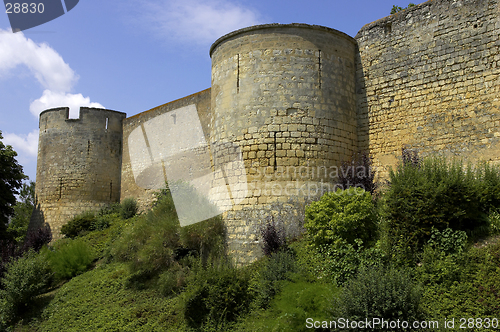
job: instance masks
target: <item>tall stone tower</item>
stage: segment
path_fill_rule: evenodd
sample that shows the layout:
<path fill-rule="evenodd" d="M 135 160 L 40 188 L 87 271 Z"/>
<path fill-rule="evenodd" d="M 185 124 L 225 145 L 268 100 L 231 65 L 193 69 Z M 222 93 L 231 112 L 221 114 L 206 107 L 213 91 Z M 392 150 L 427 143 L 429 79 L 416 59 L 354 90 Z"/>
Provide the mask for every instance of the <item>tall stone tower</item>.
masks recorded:
<path fill-rule="evenodd" d="M 39 125 L 40 132 L 39 137 L 36 186 L 36 207 L 31 219 L 30 228 L 39 227 L 44 224 L 49 224 L 54 239 L 60 238 L 60 230 L 62 226 L 75 216 L 85 211 L 98 209 L 110 203 L 119 201 L 120 197 L 121 164 L 122 146 L 122 122 L 127 114 L 110 110 L 87 108 L 81 107 L 79 119 L 69 119 L 69 108 L 59 108 L 46 110 L 40 114 Z"/>
<path fill-rule="evenodd" d="M 284 204 L 294 197 L 300 200 L 317 197 L 322 190 L 329 190 L 335 180 L 332 168 L 351 157 L 357 150 L 357 125 L 355 93 L 355 65 L 356 41 L 344 33 L 329 28 L 302 24 L 270 24 L 251 27 L 235 31 L 220 38 L 211 46 L 210 54 L 212 59 L 211 122 L 211 143 L 215 148 L 235 144 L 241 147 L 247 175 L 248 189 L 247 199 L 233 210 L 226 213 L 230 249 L 236 256 L 251 259 L 258 250 L 256 241 L 259 223 L 271 213 L 270 205 L 279 202 Z M 277 213 L 297 213 L 292 210 L 287 212 L 282 208 Z M 225 152 L 215 151 L 214 156 L 223 156 Z M 281 215 L 286 220 L 294 217 Z M 241 176 L 237 173 L 226 176 Z"/>

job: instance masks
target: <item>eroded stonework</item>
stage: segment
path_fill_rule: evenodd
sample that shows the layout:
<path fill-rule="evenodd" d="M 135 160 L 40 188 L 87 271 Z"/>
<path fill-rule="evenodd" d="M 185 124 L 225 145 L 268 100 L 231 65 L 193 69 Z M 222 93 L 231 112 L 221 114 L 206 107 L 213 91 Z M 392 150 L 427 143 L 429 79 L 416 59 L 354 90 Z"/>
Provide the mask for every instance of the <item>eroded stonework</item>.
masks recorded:
<path fill-rule="evenodd" d="M 83 108 L 79 120 L 68 120 L 66 109 L 49 110 L 41 114 L 37 180 L 38 208 L 32 219 L 33 223 L 48 222 L 57 238 L 61 226 L 77 213 L 131 197 L 136 197 L 144 209 L 152 204 L 155 190 L 146 188 L 134 173 L 133 132 L 140 134 L 158 116 L 187 108 L 196 110 L 203 135 L 209 149 L 214 172 L 231 161 L 226 152 L 228 147 L 241 154 L 244 169 L 227 167 L 215 181 L 226 181 L 231 197 L 245 197 L 222 214 L 228 230 L 229 250 L 239 264 L 246 264 L 260 255 L 258 236 L 260 225 L 271 218 L 284 220 L 291 232 L 297 232 L 305 203 L 318 197 L 335 182 L 332 170 L 357 152 L 368 151 L 373 158 L 380 176 L 386 176 L 388 168 L 395 165 L 403 147 L 417 149 L 421 154 L 440 153 L 476 160 L 480 159 L 496 162 L 500 160 L 500 11 L 498 0 L 433 0 L 413 7 L 364 26 L 354 38 L 330 28 L 301 24 L 270 24 L 241 29 L 220 38 L 211 46 L 212 70 L 212 88 L 127 118 L 123 113 Z M 166 181 L 164 165 L 150 170 L 153 181 Z M 149 142 L 145 133 L 142 155 L 147 156 L 155 142 Z M 229 186 L 243 182 L 245 186 Z"/>

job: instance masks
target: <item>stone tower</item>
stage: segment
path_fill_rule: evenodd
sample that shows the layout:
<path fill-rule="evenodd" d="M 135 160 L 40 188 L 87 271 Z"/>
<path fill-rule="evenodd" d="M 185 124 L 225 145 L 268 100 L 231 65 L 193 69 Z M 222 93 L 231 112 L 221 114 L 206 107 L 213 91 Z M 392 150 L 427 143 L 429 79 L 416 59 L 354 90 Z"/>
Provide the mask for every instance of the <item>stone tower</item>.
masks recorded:
<path fill-rule="evenodd" d="M 120 193 L 122 143 L 122 121 L 126 117 L 125 113 L 108 110 L 81 107 L 79 119 L 69 119 L 69 108 L 58 108 L 46 110 L 40 114 L 39 125 L 40 132 L 39 137 L 36 186 L 36 197 L 37 205 L 31 219 L 30 228 L 39 227 L 44 224 L 50 226 L 54 240 L 60 238 L 60 228 L 73 217 L 87 210 L 95 210 L 114 202 L 119 202 Z"/>
<path fill-rule="evenodd" d="M 258 225 L 273 210 L 282 214 L 295 212 L 269 207 L 277 202 L 285 204 L 292 199 L 312 199 L 333 184 L 331 168 L 350 158 L 357 149 L 357 126 L 355 88 L 355 65 L 356 43 L 354 39 L 341 32 L 325 27 L 302 24 L 268 24 L 241 29 L 219 38 L 211 47 L 210 54 L 212 59 L 211 124 L 210 141 L 215 148 L 235 144 L 240 146 L 247 174 L 248 190 L 246 201 L 225 214 L 228 229 L 230 250 L 245 262 L 245 256 L 250 259 L 256 250 Z M 214 155 L 224 156 L 223 152 L 215 151 Z M 291 216 L 281 216 L 289 221 Z M 239 176 L 239 174 L 227 174 L 227 176 Z"/>

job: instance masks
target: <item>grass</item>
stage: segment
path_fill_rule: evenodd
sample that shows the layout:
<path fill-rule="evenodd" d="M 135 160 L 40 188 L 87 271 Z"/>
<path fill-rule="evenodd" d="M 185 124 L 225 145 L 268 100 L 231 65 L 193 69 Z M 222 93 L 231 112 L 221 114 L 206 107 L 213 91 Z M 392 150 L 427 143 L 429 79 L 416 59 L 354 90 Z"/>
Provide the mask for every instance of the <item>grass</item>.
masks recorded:
<path fill-rule="evenodd" d="M 155 292 L 150 290 L 138 291 L 124 287 L 128 274 L 128 268 L 124 263 L 102 264 L 93 270 L 74 278 L 60 288 L 55 294 L 53 298 L 43 311 L 42 320 L 38 327 L 39 331 L 106 331 L 165 331 L 169 329 L 182 330 L 183 321 L 179 314 L 179 298 L 166 299 Z"/>
<path fill-rule="evenodd" d="M 8 331 L 26 332 L 117 331 L 243 332 L 258 331 L 306 331 L 306 319 L 330 320 L 343 310 L 338 299 L 358 273 L 360 261 L 370 269 L 370 262 L 377 261 L 383 270 L 388 260 L 397 261 L 385 252 L 382 235 L 372 247 L 340 245 L 316 248 L 308 235 L 288 242 L 288 249 L 271 254 L 238 271 L 229 263 L 218 243 L 210 240 L 224 238 L 216 221 L 181 229 L 173 209 L 173 203 L 167 193 L 165 201 L 159 203 L 151 212 L 125 219 L 115 211 L 105 214 L 107 228 L 85 232 L 76 238 L 89 246 L 95 259 L 89 270 L 68 280 L 55 280 L 48 292 L 32 299 L 27 309 Z M 417 256 L 418 263 L 408 267 L 414 280 L 423 289 L 419 310 L 425 319 L 472 317 L 500 317 L 500 269 L 499 214 L 490 214 L 491 235 L 475 246 L 470 244 L 462 251 L 443 251 L 439 244 L 453 244 L 456 248 L 461 242 L 443 231 L 434 246 L 426 244 L 426 249 Z M 377 281 L 384 287 L 384 277 Z M 343 275 L 346 282 L 338 282 Z"/>

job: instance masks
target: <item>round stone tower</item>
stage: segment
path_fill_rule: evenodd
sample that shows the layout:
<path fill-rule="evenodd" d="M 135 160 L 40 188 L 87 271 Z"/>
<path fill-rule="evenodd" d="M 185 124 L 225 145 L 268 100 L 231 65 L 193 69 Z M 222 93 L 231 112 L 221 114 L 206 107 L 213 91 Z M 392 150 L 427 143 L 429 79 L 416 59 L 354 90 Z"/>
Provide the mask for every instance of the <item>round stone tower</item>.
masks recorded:
<path fill-rule="evenodd" d="M 321 193 L 332 189 L 337 174 L 336 169 L 342 161 L 349 159 L 357 149 L 355 91 L 355 40 L 346 34 L 326 27 L 301 24 L 268 24 L 241 29 L 219 38 L 210 49 L 212 61 L 212 97 L 211 140 L 215 164 L 225 162 L 223 147 L 229 143 L 240 147 L 245 166 L 247 185 L 246 200 L 224 215 L 227 224 L 230 250 L 236 257 L 245 257 L 252 261 L 259 252 L 257 240 L 260 224 L 273 215 L 287 222 L 298 216 L 297 203 L 288 204 L 293 201 L 304 202 L 318 197 Z M 241 177 L 241 172 L 226 172 L 226 177 Z M 246 263 L 245 258 L 239 263 Z"/>
<path fill-rule="evenodd" d="M 44 224 L 50 226 L 54 240 L 60 238 L 60 230 L 62 226 L 75 216 L 85 211 L 98 209 L 111 203 L 119 201 L 120 195 L 121 162 L 122 148 L 122 121 L 126 117 L 125 113 L 108 110 L 81 107 L 79 119 L 69 119 L 69 108 L 58 108 L 46 110 L 40 114 L 39 125 L 40 131 L 38 149 L 36 187 L 36 206 L 30 222 L 30 228 L 39 227 Z"/>

